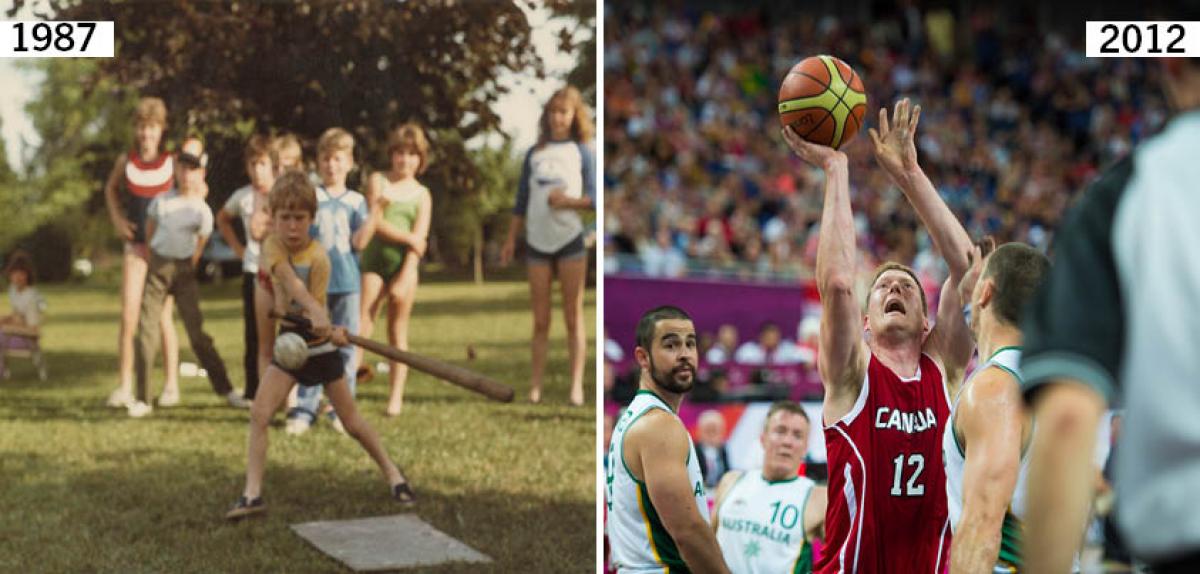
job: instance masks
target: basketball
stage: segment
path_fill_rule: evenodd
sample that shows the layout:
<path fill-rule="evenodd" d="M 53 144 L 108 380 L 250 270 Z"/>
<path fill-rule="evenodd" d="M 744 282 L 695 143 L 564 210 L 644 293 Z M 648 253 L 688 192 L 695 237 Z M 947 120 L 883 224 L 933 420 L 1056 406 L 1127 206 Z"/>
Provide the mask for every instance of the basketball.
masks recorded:
<path fill-rule="evenodd" d="M 780 86 L 778 98 L 778 110 L 782 125 L 791 125 L 798 135 L 810 142 L 831 147 L 837 149 L 853 139 L 860 129 L 867 109 L 867 98 L 862 79 L 848 64 L 833 56 L 821 55 L 804 59 L 791 68 Z"/>
<path fill-rule="evenodd" d="M 303 366 L 308 357 L 308 348 L 307 344 L 301 336 L 295 333 L 288 332 L 282 334 L 277 337 L 274 345 L 274 360 L 281 366 L 286 369 L 297 369 Z"/>

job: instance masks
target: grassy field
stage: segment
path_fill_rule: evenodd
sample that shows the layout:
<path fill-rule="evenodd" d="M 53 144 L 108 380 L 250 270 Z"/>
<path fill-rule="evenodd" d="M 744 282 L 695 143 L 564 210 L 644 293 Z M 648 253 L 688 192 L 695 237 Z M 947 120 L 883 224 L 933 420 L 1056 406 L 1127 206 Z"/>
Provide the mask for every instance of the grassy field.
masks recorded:
<path fill-rule="evenodd" d="M 265 519 L 227 525 L 222 516 L 239 494 L 244 476 L 247 413 L 225 407 L 202 378 L 182 378 L 183 401 L 179 407 L 157 410 L 147 419 L 135 420 L 103 404 L 116 382 L 117 289 L 116 285 L 42 286 L 49 308 L 43 346 L 49 355 L 50 381 L 38 383 L 29 361 L 12 360 L 13 378 L 0 387 L 0 572 L 331 572 L 345 569 L 291 532 L 290 523 L 387 515 L 398 512 L 377 469 L 355 442 L 322 424 L 300 437 L 285 436 L 279 420 L 272 430 L 264 495 L 271 509 Z M 427 522 L 495 559 L 494 568 L 449 565 L 430 572 L 577 572 L 595 569 L 594 372 L 587 369 L 587 408 L 568 407 L 564 332 L 556 301 L 547 389 L 539 406 L 526 402 L 530 326 L 527 285 L 517 282 L 474 284 L 429 282 L 420 287 L 411 333 L 413 350 L 488 373 L 516 388 L 517 402 L 504 406 L 414 371 L 407 388 L 404 413 L 398 420 L 385 419 L 386 383 L 380 377 L 359 387 L 359 405 L 422 498 L 413 511 Z M 240 300 L 235 282 L 202 288 L 206 324 L 240 389 L 243 379 Z M 586 299 L 590 350 L 595 317 L 594 291 Z M 195 362 L 180 324 L 181 360 Z M 468 364 L 465 348 L 473 344 L 478 357 Z M 161 386 L 161 374 L 154 374 L 155 395 Z"/>

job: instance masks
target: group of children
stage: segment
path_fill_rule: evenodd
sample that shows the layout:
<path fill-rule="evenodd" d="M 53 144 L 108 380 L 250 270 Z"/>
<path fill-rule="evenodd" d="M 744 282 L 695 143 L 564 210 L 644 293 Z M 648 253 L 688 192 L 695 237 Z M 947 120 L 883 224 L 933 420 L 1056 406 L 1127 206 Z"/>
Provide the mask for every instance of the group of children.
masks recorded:
<path fill-rule="evenodd" d="M 136 109 L 136 149 L 118 158 L 105 189 L 111 218 L 124 244 L 121 349 L 121 385 L 109 396 L 109 406 L 124 407 L 133 418 L 153 413 L 147 379 L 160 343 L 164 349 L 167 381 L 156 402 L 160 408 L 179 404 L 177 356 L 171 309 L 178 306 L 191 345 L 215 392 L 236 408 L 252 408 L 245 491 L 227 517 L 233 520 L 266 510 L 260 495 L 268 422 L 299 383 L 285 424 L 288 434 L 303 434 L 316 421 L 323 388 L 332 405 L 330 415 L 334 428 L 355 438 L 381 467 L 396 499 L 406 504 L 416 500 L 406 480 L 385 453 L 374 430 L 359 415 L 353 401 L 358 355 L 345 337 L 364 323 L 368 334 L 382 302 L 389 302 L 389 340 L 394 347 L 407 347 L 407 322 L 417 284 L 417 270 L 430 226 L 431 193 L 416 178 L 426 166 L 430 150 L 423 131 L 416 124 L 405 124 L 389 134 L 388 149 L 392 169 L 369 178 L 367 197 L 345 186 L 354 164 L 354 138 L 342 128 L 329 128 L 317 142 L 317 177 L 304 173 L 300 143 L 294 136 L 249 138 L 244 157 L 250 183 L 234 192 L 215 218 L 207 204 L 206 155 L 201 140 L 188 137 L 174 156 L 160 150 L 166 119 L 165 105 L 158 98 L 143 98 Z M 203 331 L 195 269 L 215 224 L 242 261 L 246 386 L 242 395 L 233 390 L 224 364 L 209 335 Z M 296 312 L 312 322 L 306 329 L 284 323 L 282 329 L 299 332 L 309 344 L 309 358 L 300 369 L 286 370 L 271 360 L 277 317 Z M 388 415 L 399 414 L 406 370 L 393 367 Z M 239 217 L 245 230 L 245 242 L 240 241 L 232 224 Z"/>
<path fill-rule="evenodd" d="M 268 194 L 283 173 L 303 169 L 300 141 L 289 135 L 271 139 L 256 134 L 247 142 L 244 159 L 250 182 L 233 193 L 214 219 L 218 230 L 242 261 L 246 385 L 242 394 L 235 393 L 211 338 L 203 332 L 194 271 L 215 222 L 205 200 L 207 156 L 199 139 L 188 138 L 175 156 L 160 150 L 166 119 L 165 105 L 158 98 L 145 98 L 138 104 L 135 127 L 137 148 L 118 158 L 105 189 L 111 218 L 126 243 L 124 252 L 122 325 L 120 341 L 121 385 L 109 396 L 109 406 L 126 408 L 131 416 L 142 417 L 153 411 L 146 381 L 160 342 L 164 351 L 166 383 L 156 402 L 159 408 L 179 404 L 178 347 L 174 337 L 171 308 L 178 305 L 192 348 L 216 392 L 234 407 L 249 408 L 271 359 L 275 324 L 268 314 L 274 302 L 269 270 L 260 268 L 263 243 L 272 231 Z M 361 324 L 369 336 L 382 303 L 389 302 L 389 343 L 407 349 L 407 325 L 417 287 L 419 258 L 424 254 L 430 224 L 431 194 L 416 178 L 428 164 L 429 146 L 421 127 L 407 123 L 389 134 L 388 149 L 392 169 L 369 177 L 366 196 L 346 187 L 347 176 L 354 167 L 354 138 L 342 128 L 330 128 L 319 138 L 314 190 L 318 201 L 311 230 L 330 261 L 327 311 L 334 323 L 357 335 Z M 286 429 L 289 434 L 305 433 L 317 419 L 322 389 L 302 386 L 291 400 Z M 386 414 L 400 413 L 407 369 L 396 363 L 390 371 L 392 390 Z M 339 347 L 350 394 L 354 395 L 360 352 L 347 344 Z M 335 407 L 329 414 L 335 430 L 346 431 Z M 244 244 L 234 230 L 234 218 L 241 220 L 245 233 Z"/>
<path fill-rule="evenodd" d="M 191 345 L 215 392 L 231 406 L 251 409 L 246 484 L 228 519 L 238 519 L 265 511 L 261 493 L 269 421 L 288 400 L 287 433 L 305 433 L 318 419 L 322 388 L 333 406 L 329 414 L 334 428 L 355 438 L 379 465 L 395 499 L 408 505 L 416 500 L 410 485 L 383 449 L 377 434 L 358 413 L 353 398 L 363 352 L 348 344 L 347 334 L 370 334 L 382 305 L 388 303 L 388 339 L 391 346 L 406 350 L 408 326 L 431 222 L 431 193 L 418 179 L 430 161 L 429 142 L 419 125 L 407 123 L 388 133 L 387 148 L 390 169 L 366 177 L 366 196 L 346 187 L 347 177 L 354 167 L 354 137 L 342 128 L 330 128 L 317 141 L 317 176 L 304 173 L 301 147 L 295 136 L 250 137 L 243 156 L 250 183 L 234 192 L 215 217 L 206 202 L 208 157 L 199 138 L 187 138 L 174 155 L 161 150 L 166 120 L 166 105 L 158 98 L 142 98 L 135 111 L 136 148 L 117 158 L 105 188 L 106 205 L 117 233 L 123 239 L 122 316 L 119 342 L 120 383 L 107 402 L 139 418 L 154 412 L 147 379 L 161 344 L 167 377 L 157 407 L 179 405 L 178 350 L 171 309 L 178 306 Z M 512 259 L 517 236 L 524 231 L 534 313 L 532 402 L 539 402 L 547 349 L 551 284 L 556 274 L 563 286 L 571 369 L 571 404 L 584 404 L 582 384 L 587 342 L 582 319 L 582 295 L 586 274 L 586 233 L 578 212 L 595 209 L 594 168 L 590 146 L 591 123 L 578 91 L 569 87 L 555 93 L 541 113 L 539 141 L 525 158 L 514 221 L 501 255 L 503 264 Z M 246 385 L 242 395 L 234 391 L 223 361 L 203 326 L 195 270 L 214 225 L 242 261 Z M 289 313 L 304 316 L 308 325 L 280 324 L 281 331 L 298 332 L 308 344 L 308 359 L 300 368 L 287 370 L 271 359 L 277 321 Z M 401 413 L 407 366 L 393 362 L 389 371 L 391 388 L 386 413 L 392 417 Z M 9 268 L 13 305 L 27 299 L 33 271 L 13 263 Z M 1 321 L 3 331 L 36 327 L 36 315 L 21 314 Z M 235 218 L 243 222 L 244 244 L 234 229 Z"/>

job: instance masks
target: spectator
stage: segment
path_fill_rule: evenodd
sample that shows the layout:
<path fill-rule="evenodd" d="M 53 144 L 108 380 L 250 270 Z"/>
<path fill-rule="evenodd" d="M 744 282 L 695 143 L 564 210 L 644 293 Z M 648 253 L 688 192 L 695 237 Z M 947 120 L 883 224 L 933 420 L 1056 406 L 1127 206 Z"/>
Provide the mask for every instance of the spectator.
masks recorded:
<path fill-rule="evenodd" d="M 700 459 L 701 472 L 707 488 L 714 488 L 719 480 L 729 469 L 728 453 L 725 444 L 726 423 L 723 417 L 718 411 L 710 409 L 702 412 L 697 420 L 696 431 L 697 440 L 696 446 Z"/>
<path fill-rule="evenodd" d="M 722 365 L 731 360 L 735 352 L 738 348 L 738 332 L 736 327 L 731 324 L 723 324 L 718 328 L 717 339 L 714 345 L 705 353 L 705 361 L 709 366 Z"/>
<path fill-rule="evenodd" d="M 760 329 L 757 341 L 748 341 L 739 347 L 734 355 L 734 361 L 739 364 L 757 366 L 780 365 L 791 365 L 803 362 L 804 354 L 793 342 L 783 339 L 778 324 L 771 322 L 765 322 Z"/>
<path fill-rule="evenodd" d="M 906 94 L 922 105 L 926 115 L 918 145 L 931 179 L 971 234 L 1047 247 L 1067 204 L 1096 174 L 1164 124 L 1166 106 L 1157 91 L 1158 76 L 1141 60 L 1083 58 L 1081 44 L 1040 26 L 1016 25 L 990 10 L 958 20 L 947 10 L 921 10 L 918 3 L 905 3 L 900 11 L 867 14 L 869 21 L 770 19 L 766 10 L 749 16 L 701 10 L 683 11 L 659 4 L 606 6 L 605 89 L 605 172 L 606 230 L 613 270 L 673 276 L 675 271 L 689 275 L 791 281 L 811 276 L 819 205 L 820 175 L 799 165 L 773 137 L 778 130 L 771 86 L 805 54 L 840 53 L 864 78 L 874 102 L 892 101 Z M 851 184 L 863 245 L 871 260 L 897 260 L 937 276 L 945 272 L 924 262 L 938 259 L 915 234 L 915 217 L 862 146 L 850 145 Z M 977 38 L 965 52 L 956 52 L 955 35 Z"/>

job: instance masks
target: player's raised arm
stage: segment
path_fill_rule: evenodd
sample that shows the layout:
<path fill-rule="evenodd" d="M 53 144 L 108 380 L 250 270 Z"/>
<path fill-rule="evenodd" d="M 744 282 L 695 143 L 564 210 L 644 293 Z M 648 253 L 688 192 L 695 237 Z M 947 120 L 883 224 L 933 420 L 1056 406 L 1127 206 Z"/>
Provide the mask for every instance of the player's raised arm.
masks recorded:
<path fill-rule="evenodd" d="M 638 458 L 651 505 L 678 548 L 679 554 L 693 573 L 729 573 L 713 531 L 697 507 L 693 484 L 689 480 L 687 466 L 690 448 L 686 430 L 665 411 L 653 410 L 644 415 L 639 424 L 631 428 L 625 439 L 626 456 L 634 455 Z"/>
<path fill-rule="evenodd" d="M 889 124 L 886 108 L 880 108 L 879 129 L 871 128 L 869 133 L 873 143 L 875 156 L 878 163 L 901 190 L 915 210 L 929 233 L 934 244 L 945 258 L 952 278 L 960 278 L 966 271 L 969 265 L 967 258 L 971 245 L 970 238 L 960 222 L 942 199 L 918 163 L 914 139 L 921 111 L 920 106 L 910 107 L 910 101 L 906 98 L 899 101 L 893 109 L 893 119 Z"/>
<path fill-rule="evenodd" d="M 860 390 L 866 368 L 861 310 L 853 291 L 857 260 L 856 237 L 849 196 L 848 159 L 843 152 L 805 141 L 790 126 L 784 128 L 783 135 L 788 144 L 799 157 L 823 170 L 825 174 L 824 203 L 819 235 L 816 276 L 822 307 L 818 365 L 825 390 L 825 422 L 837 421 L 851 410 Z"/>
<path fill-rule="evenodd" d="M 1001 529 L 1019 474 L 1023 418 L 1023 401 L 1018 387 L 999 368 L 990 368 L 975 376 L 959 405 L 958 420 L 965 447 L 964 487 L 962 517 L 954 533 L 951 555 L 951 574 L 988 572 L 1000 553 Z"/>

